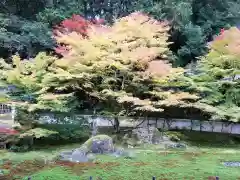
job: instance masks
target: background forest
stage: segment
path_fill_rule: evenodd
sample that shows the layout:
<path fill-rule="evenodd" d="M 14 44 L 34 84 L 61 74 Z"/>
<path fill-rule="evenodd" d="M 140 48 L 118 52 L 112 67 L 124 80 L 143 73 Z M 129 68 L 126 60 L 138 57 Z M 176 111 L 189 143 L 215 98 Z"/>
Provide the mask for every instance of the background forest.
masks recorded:
<path fill-rule="evenodd" d="M 238 26 L 240 17 L 240 6 L 238 0 L 218 0 L 214 1 L 204 0 L 185 0 L 181 1 L 173 0 L 135 0 L 131 1 L 121 0 L 23 0 L 19 1 L 13 0 L 4 0 L 0 2 L 0 19 L 1 25 L 0 48 L 1 56 L 5 58 L 9 57 L 17 52 L 20 56 L 25 58 L 34 57 L 38 52 L 43 51 L 51 52 L 54 48 L 55 42 L 52 36 L 52 28 L 63 20 L 69 18 L 75 13 L 89 19 L 90 18 L 100 17 L 108 23 L 112 23 L 116 19 L 125 16 L 135 11 L 144 11 L 158 20 L 168 20 L 171 25 L 169 41 L 174 42 L 169 46 L 175 57 L 174 62 L 177 65 L 184 66 L 207 52 L 206 46 L 207 42 L 212 41 L 214 36 L 218 34 L 222 28 L 228 28 L 232 26 Z"/>

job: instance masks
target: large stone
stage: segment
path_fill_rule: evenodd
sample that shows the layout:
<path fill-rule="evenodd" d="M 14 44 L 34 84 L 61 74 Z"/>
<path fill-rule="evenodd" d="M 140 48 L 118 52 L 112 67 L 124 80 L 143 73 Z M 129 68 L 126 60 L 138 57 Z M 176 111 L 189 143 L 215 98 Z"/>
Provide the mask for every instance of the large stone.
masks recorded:
<path fill-rule="evenodd" d="M 140 128 L 134 129 L 132 133 L 133 133 L 135 140 L 136 138 L 143 143 L 145 143 L 152 144 L 152 140 L 154 135 L 154 131 L 155 127 L 149 127 L 147 128 Z"/>
<path fill-rule="evenodd" d="M 92 161 L 96 158 L 95 157 L 93 153 L 113 153 L 114 151 L 114 147 L 112 138 L 106 135 L 99 135 L 95 136 L 86 141 L 80 148 L 67 152 L 63 152 L 58 156 L 58 160 L 68 161 L 75 162 L 85 162 Z"/>
<path fill-rule="evenodd" d="M 87 148 L 83 146 L 77 149 L 73 149 L 75 150 L 65 152 L 61 152 L 57 159 L 60 160 L 64 161 L 79 162 L 88 162 L 87 149 Z"/>
<path fill-rule="evenodd" d="M 108 144 L 108 142 L 105 142 L 101 140 L 93 140 L 91 148 L 91 152 L 94 153 L 102 153 L 100 154 L 104 153 L 105 150 L 108 151 L 108 149 L 104 147 L 108 146 L 104 144 Z"/>
<path fill-rule="evenodd" d="M 71 160 L 72 152 L 72 151 L 68 152 L 61 152 L 59 156 L 56 158 L 59 160 L 67 161 Z"/>
<path fill-rule="evenodd" d="M 141 142 L 139 138 L 137 133 L 135 132 L 137 131 L 132 131 L 132 133 L 130 134 L 126 134 L 123 139 L 123 144 L 128 146 L 129 147 L 133 147 L 137 146 L 141 144 Z"/>
<path fill-rule="evenodd" d="M 112 138 L 106 135 L 99 135 L 95 136 L 91 138 L 84 143 L 84 146 L 87 147 L 87 151 L 89 152 L 96 153 L 110 153 L 114 152 L 114 147 Z"/>
<path fill-rule="evenodd" d="M 69 159 L 73 162 L 88 162 L 87 152 L 85 150 L 81 149 L 78 149 L 74 150 L 71 156 L 71 159 Z"/>
<path fill-rule="evenodd" d="M 156 128 L 153 129 L 152 142 L 154 144 L 159 144 L 160 142 L 163 138 L 163 133 L 161 132 Z"/>

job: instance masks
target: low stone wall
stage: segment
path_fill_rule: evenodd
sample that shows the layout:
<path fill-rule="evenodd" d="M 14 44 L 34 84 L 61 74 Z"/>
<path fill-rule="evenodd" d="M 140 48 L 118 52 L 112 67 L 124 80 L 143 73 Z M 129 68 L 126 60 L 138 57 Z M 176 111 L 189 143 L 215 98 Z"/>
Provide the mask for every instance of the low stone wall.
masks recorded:
<path fill-rule="evenodd" d="M 160 118 L 154 119 L 147 119 L 140 118 L 136 119 L 124 117 L 119 117 L 120 127 L 131 127 L 136 128 L 134 127 L 144 128 L 153 127 L 162 128 L 170 130 L 177 129 L 186 129 L 196 131 L 214 132 L 225 133 L 236 134 L 240 134 L 240 123 L 233 123 L 217 121 L 205 121 L 185 119 L 168 119 L 168 120 Z M 59 117 L 52 114 L 42 114 L 40 118 L 40 122 L 45 123 L 52 123 L 67 124 L 69 123 L 79 125 L 90 125 L 95 128 L 100 127 L 109 127 L 113 126 L 113 118 L 107 117 L 94 117 L 90 115 L 77 115 L 63 116 Z"/>

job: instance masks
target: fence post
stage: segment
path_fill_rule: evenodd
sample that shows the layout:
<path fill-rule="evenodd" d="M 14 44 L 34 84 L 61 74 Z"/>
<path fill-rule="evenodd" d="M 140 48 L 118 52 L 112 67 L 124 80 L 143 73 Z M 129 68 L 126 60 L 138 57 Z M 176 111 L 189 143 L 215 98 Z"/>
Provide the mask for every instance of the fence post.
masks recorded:
<path fill-rule="evenodd" d="M 156 176 L 155 178 L 153 175 L 152 180 L 156 180 Z"/>

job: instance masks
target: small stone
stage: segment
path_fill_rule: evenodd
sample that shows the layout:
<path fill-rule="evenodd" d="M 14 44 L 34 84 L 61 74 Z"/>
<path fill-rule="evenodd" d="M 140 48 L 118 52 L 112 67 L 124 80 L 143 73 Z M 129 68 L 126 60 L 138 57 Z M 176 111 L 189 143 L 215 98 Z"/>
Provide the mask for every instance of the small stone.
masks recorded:
<path fill-rule="evenodd" d="M 3 170 L 1 168 L 0 170 L 0 176 L 3 176 L 4 174 Z"/>
<path fill-rule="evenodd" d="M 90 161 L 94 161 L 96 158 L 94 154 L 91 153 L 87 155 L 88 160 Z"/>
<path fill-rule="evenodd" d="M 133 146 L 129 145 L 128 144 L 128 148 L 135 148 Z"/>
<path fill-rule="evenodd" d="M 165 147 L 169 149 L 178 148 L 186 148 L 187 146 L 185 144 L 181 143 L 172 143 L 170 144 L 166 144 Z"/>
<path fill-rule="evenodd" d="M 133 159 L 135 156 L 134 152 L 130 151 L 126 151 L 125 153 L 124 151 L 124 158 L 129 159 Z"/>
<path fill-rule="evenodd" d="M 224 162 L 223 165 L 229 167 L 240 167 L 240 162 Z"/>
<path fill-rule="evenodd" d="M 113 154 L 112 155 L 116 157 L 119 157 L 123 155 L 124 153 L 124 148 L 117 148 Z"/>
<path fill-rule="evenodd" d="M 186 148 L 187 146 L 185 144 L 181 143 L 177 143 L 176 146 L 178 148 Z"/>

